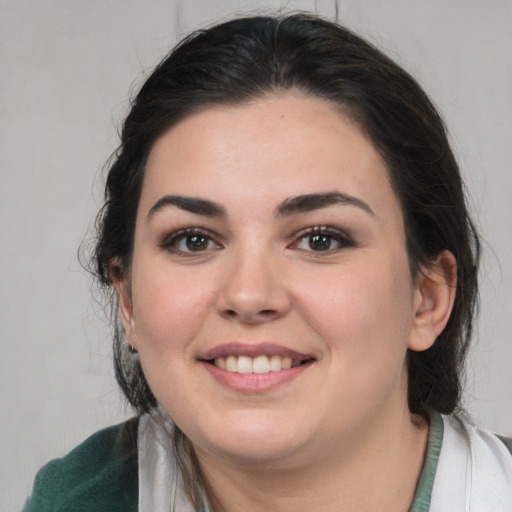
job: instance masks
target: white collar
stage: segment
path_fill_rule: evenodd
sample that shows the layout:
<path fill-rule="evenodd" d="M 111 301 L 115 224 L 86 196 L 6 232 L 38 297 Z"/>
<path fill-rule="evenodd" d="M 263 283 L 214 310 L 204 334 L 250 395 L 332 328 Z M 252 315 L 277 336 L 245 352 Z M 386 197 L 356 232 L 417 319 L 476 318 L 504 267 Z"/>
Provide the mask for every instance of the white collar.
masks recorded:
<path fill-rule="evenodd" d="M 512 456 L 502 442 L 494 435 L 478 428 L 454 416 L 442 416 L 444 428 L 443 439 L 431 497 L 430 512 L 501 512 L 512 511 Z"/>
<path fill-rule="evenodd" d="M 172 423 L 165 414 L 158 414 L 158 420 L 146 414 L 139 419 L 138 435 L 139 512 L 196 512 L 185 491 L 183 478 L 174 451 L 172 439 Z"/>

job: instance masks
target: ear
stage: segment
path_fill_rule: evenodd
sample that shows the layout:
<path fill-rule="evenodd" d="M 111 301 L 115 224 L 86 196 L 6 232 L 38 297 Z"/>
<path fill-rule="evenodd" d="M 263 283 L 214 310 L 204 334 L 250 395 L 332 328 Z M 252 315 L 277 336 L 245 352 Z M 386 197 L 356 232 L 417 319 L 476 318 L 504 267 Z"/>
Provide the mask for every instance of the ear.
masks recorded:
<path fill-rule="evenodd" d="M 134 324 L 132 303 L 130 285 L 128 279 L 123 271 L 119 258 L 114 258 L 110 263 L 110 274 L 116 294 L 118 298 L 119 308 L 121 319 L 126 335 L 128 341 L 135 349 L 137 348 L 133 343 L 133 339 Z"/>
<path fill-rule="evenodd" d="M 422 267 L 418 273 L 414 296 L 414 308 L 413 331 L 408 346 L 409 350 L 422 351 L 431 347 L 448 322 L 455 301 L 457 278 L 457 266 L 455 258 L 450 251 L 444 249 L 436 258 L 428 268 Z"/>

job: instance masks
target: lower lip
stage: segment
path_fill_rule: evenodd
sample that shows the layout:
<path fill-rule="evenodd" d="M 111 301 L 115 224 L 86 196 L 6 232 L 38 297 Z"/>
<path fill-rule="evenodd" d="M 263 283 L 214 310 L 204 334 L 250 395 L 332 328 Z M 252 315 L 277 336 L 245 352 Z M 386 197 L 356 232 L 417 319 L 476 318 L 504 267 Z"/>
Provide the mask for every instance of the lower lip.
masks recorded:
<path fill-rule="evenodd" d="M 260 374 L 252 373 L 243 374 L 243 373 L 230 372 L 219 368 L 212 364 L 205 362 L 201 363 L 210 374 L 218 381 L 224 385 L 238 392 L 251 393 L 259 393 L 272 390 L 294 379 L 300 375 L 313 364 L 313 361 L 309 361 L 296 367 L 285 370 Z"/>

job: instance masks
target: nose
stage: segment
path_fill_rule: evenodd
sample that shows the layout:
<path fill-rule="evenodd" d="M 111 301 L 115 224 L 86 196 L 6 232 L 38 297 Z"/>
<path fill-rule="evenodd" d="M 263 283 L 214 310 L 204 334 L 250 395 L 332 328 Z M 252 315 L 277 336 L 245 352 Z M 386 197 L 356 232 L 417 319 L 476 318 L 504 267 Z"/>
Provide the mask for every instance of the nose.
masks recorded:
<path fill-rule="evenodd" d="M 240 251 L 238 255 L 230 261 L 221 290 L 218 297 L 218 303 L 219 313 L 225 317 L 246 324 L 259 324 L 277 319 L 287 314 L 291 308 L 291 301 L 285 282 L 284 274 L 277 261 L 278 257 L 263 251 Z"/>

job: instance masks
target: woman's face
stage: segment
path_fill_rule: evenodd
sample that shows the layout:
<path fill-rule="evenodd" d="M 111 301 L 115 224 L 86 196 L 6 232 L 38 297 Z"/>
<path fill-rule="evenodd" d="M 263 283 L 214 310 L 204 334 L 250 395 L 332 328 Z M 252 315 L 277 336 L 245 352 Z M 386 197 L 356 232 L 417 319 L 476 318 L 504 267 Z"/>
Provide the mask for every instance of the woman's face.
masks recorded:
<path fill-rule="evenodd" d="M 158 401 L 201 452 L 247 461 L 273 461 L 331 450 L 334 440 L 352 442 L 407 410 L 406 349 L 416 344 L 415 316 L 422 298 L 409 269 L 402 215 L 381 156 L 358 127 L 323 100 L 285 92 L 238 106 L 215 106 L 191 116 L 163 135 L 155 144 L 149 158 L 138 211 L 129 288 L 131 297 L 124 297 L 122 312 L 128 340 L 138 351 L 146 378 Z"/>

